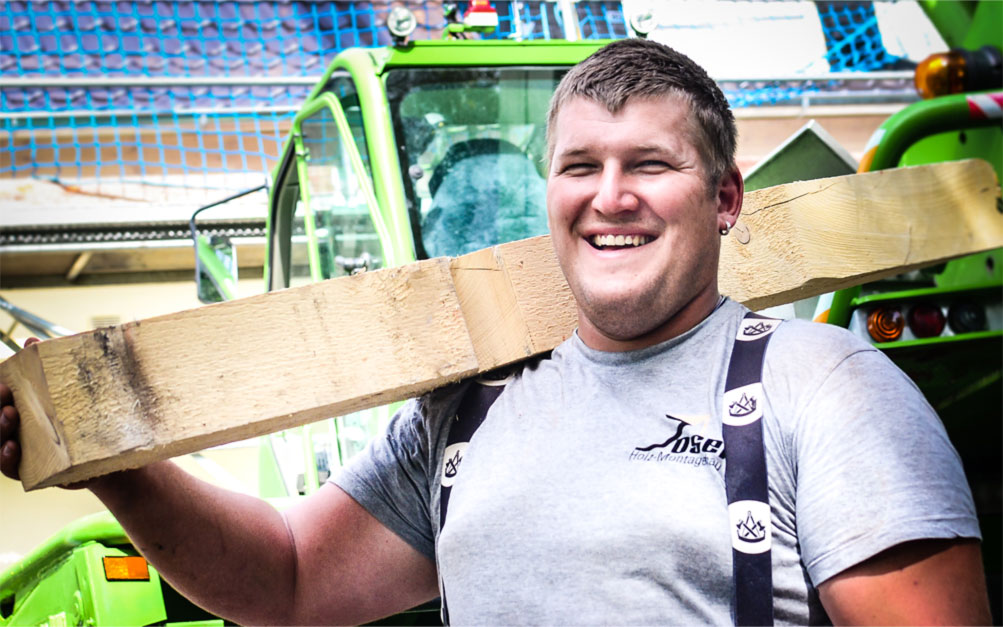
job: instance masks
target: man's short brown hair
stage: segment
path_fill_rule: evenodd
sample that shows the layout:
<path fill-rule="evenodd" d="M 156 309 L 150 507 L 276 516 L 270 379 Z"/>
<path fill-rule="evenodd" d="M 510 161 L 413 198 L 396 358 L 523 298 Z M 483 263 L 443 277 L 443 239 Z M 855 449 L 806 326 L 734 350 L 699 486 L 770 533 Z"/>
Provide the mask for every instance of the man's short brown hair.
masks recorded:
<path fill-rule="evenodd" d="M 613 114 L 619 112 L 631 98 L 671 96 L 680 97 L 689 105 L 697 134 L 694 138 L 709 174 L 708 186 L 714 187 L 733 165 L 737 133 L 733 114 L 721 90 L 702 68 L 688 57 L 663 44 L 648 40 L 632 38 L 615 41 L 603 47 L 572 68 L 561 81 L 551 100 L 547 128 L 548 164 L 553 156 L 555 123 L 561 108 L 572 99 L 583 98 L 605 106 Z"/>

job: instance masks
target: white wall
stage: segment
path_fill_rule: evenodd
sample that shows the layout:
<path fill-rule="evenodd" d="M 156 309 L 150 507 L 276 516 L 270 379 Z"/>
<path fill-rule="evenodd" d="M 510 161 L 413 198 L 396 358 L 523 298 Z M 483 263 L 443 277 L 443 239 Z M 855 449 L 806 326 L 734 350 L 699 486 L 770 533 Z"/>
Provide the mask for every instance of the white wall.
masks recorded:
<path fill-rule="evenodd" d="M 49 321 L 76 332 L 81 332 L 93 329 L 95 319 L 116 319 L 120 322 L 132 321 L 194 308 L 201 305 L 196 296 L 195 284 L 193 280 L 180 282 L 147 283 L 46 288 L 24 288 L 3 290 L 0 294 L 9 302 Z M 263 279 L 240 279 L 237 290 L 242 297 L 263 292 Z M 6 330 L 10 327 L 14 320 L 5 312 L 0 311 L 0 326 Z M 21 342 L 32 334 L 19 325 L 12 335 Z"/>

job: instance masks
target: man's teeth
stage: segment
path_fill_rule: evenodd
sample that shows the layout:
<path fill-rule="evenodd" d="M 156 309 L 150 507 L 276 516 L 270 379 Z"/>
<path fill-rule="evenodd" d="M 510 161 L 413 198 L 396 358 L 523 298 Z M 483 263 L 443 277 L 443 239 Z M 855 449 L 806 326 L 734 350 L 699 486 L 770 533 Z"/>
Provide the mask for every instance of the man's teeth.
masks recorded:
<path fill-rule="evenodd" d="M 640 235 L 594 235 L 592 238 L 592 244 L 597 247 L 618 246 L 641 246 L 647 244 L 649 240 L 648 236 Z"/>

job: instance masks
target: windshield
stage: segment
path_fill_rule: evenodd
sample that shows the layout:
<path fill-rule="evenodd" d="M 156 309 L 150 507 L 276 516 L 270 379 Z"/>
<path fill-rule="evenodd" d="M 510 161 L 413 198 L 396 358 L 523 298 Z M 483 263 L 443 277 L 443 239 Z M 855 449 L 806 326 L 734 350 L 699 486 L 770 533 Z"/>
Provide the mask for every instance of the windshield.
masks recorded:
<path fill-rule="evenodd" d="M 390 71 L 387 78 L 387 93 L 399 149 L 418 257 L 455 256 L 500 243 L 547 233 L 545 190 L 545 121 L 550 98 L 566 68 L 459 68 L 441 69 L 422 68 Z"/>

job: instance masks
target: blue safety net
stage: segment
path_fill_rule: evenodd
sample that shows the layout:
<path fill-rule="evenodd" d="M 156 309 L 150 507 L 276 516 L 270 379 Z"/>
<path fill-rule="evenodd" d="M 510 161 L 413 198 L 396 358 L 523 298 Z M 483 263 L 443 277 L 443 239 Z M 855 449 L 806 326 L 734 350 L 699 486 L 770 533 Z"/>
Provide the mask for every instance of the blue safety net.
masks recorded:
<path fill-rule="evenodd" d="M 274 166 L 293 115 L 310 91 L 310 86 L 290 84 L 289 77 L 318 77 L 337 53 L 352 46 L 372 47 L 391 43 L 385 22 L 391 2 L 235 1 L 224 2 L 135 0 L 114 2 L 5 2 L 0 9 L 0 77 L 94 79 L 93 85 L 60 86 L 58 80 L 41 86 L 0 86 L 0 176 L 116 180 L 212 189 L 229 188 L 239 180 L 233 172 L 245 172 L 260 177 Z M 500 27 L 488 37 L 534 39 L 563 37 L 563 25 L 553 2 L 496 2 Z M 627 34 L 618 2 L 586 2 L 577 7 L 590 37 L 622 37 Z M 447 20 L 442 1 L 412 1 L 405 3 L 417 16 L 415 39 L 440 39 Z M 223 84 L 135 86 L 120 79 L 213 79 L 275 78 L 274 85 Z M 469 3 L 457 3 L 460 16 Z"/>
<path fill-rule="evenodd" d="M 150 185 L 230 189 L 245 182 L 235 172 L 260 178 L 274 167 L 293 116 L 311 88 L 288 79 L 319 76 L 337 53 L 351 46 L 382 46 L 391 42 L 384 24 L 390 8 L 402 2 L 144 0 L 66 1 L 7 1 L 0 8 L 0 177 L 37 177 L 135 181 Z M 870 2 L 817 2 L 833 70 L 880 69 L 897 60 L 883 49 Z M 550 39 L 566 36 L 561 10 L 557 2 L 495 2 L 500 26 L 489 38 Z M 619 1 L 574 2 L 582 38 L 621 38 L 629 33 Z M 790 103 L 823 86 L 810 84 L 752 83 L 724 85 L 727 97 L 737 106 Z M 418 17 L 414 39 L 440 39 L 447 20 L 442 1 L 410 0 L 405 3 Z M 129 80 L 203 79 L 200 84 L 130 85 Z M 43 85 L 11 85 L 2 79 L 53 79 Z M 239 85 L 221 83 L 245 77 L 270 80 L 267 84 Z M 70 86 L 59 83 L 64 77 L 84 81 Z M 458 14 L 463 15 L 470 3 L 458 2 Z"/>
<path fill-rule="evenodd" d="M 889 53 L 884 46 L 873 4 L 869 2 L 828 1 L 820 0 L 815 3 L 821 23 L 827 49 L 826 58 L 832 72 L 861 71 L 875 71 L 916 67 L 913 63 Z"/>

